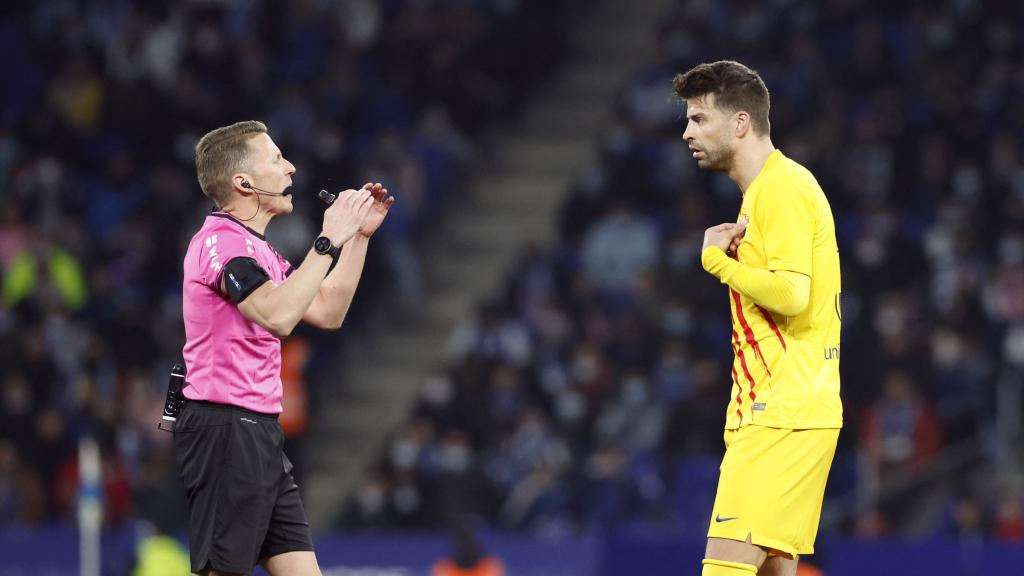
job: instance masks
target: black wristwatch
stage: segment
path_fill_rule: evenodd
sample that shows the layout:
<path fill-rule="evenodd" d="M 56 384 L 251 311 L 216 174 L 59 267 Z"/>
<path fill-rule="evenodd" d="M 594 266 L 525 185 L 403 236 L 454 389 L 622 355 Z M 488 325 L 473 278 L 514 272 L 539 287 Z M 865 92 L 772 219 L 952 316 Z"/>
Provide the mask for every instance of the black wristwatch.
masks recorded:
<path fill-rule="evenodd" d="M 333 258 L 336 259 L 340 253 L 340 248 L 334 246 L 329 237 L 321 236 L 314 241 L 314 250 L 319 254 L 329 255 Z"/>
<path fill-rule="evenodd" d="M 330 239 L 325 236 L 319 236 L 314 242 L 314 250 L 319 254 L 328 255 L 333 259 L 327 273 L 330 274 L 338 263 L 341 251 L 341 247 L 335 247 Z"/>

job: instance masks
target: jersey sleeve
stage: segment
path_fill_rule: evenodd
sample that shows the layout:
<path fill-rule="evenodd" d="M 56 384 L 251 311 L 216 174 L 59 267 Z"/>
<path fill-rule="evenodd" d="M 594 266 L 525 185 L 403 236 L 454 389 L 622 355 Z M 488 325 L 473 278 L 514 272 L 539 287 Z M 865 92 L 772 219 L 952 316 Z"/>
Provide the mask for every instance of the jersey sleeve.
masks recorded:
<path fill-rule="evenodd" d="M 816 222 L 816 212 L 813 194 L 798 182 L 780 181 L 769 188 L 761 191 L 761 197 L 755 206 L 753 218 L 761 234 L 768 270 L 785 270 L 811 276 L 812 270 L 812 247 Z"/>
<path fill-rule="evenodd" d="M 221 279 L 224 268 L 233 258 L 253 258 L 256 250 L 244 233 L 227 228 L 221 228 L 210 232 L 202 240 L 202 248 L 199 260 L 200 276 L 204 284 L 216 291 L 221 292 Z"/>
<path fill-rule="evenodd" d="M 233 302 L 237 305 L 243 301 L 255 290 L 271 279 L 265 270 L 259 265 L 255 259 L 247 257 L 235 257 L 230 260 L 224 268 L 222 273 L 224 278 L 222 288 L 222 292 Z"/>
<path fill-rule="evenodd" d="M 279 255 L 277 257 L 282 270 L 284 271 L 284 277 L 287 278 L 295 271 L 294 265 L 287 259 Z"/>

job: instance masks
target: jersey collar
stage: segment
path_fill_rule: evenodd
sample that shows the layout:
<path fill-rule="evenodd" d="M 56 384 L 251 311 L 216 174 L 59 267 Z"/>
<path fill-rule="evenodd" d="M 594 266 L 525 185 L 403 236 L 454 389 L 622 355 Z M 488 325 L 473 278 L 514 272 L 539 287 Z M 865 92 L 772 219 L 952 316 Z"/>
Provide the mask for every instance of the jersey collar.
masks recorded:
<path fill-rule="evenodd" d="M 768 157 L 755 178 L 744 192 L 744 195 L 756 189 L 756 186 L 765 174 L 778 163 L 782 161 L 785 157 L 782 153 L 780 149 L 776 148 Z"/>
<path fill-rule="evenodd" d="M 264 235 L 258 232 L 247 226 L 242 222 L 236 218 L 229 214 L 224 212 L 213 212 L 208 215 L 210 216 L 228 219 L 236 223 L 241 226 L 251 234 L 255 236 L 261 240 L 266 241 L 266 239 Z"/>

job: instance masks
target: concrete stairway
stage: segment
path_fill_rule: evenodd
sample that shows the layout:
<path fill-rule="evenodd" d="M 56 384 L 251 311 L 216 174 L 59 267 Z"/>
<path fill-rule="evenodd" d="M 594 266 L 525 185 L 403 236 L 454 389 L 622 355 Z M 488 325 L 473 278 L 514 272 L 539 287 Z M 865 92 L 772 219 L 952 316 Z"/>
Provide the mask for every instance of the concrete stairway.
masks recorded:
<path fill-rule="evenodd" d="M 526 105 L 520 125 L 494 139 L 492 158 L 475 169 L 466 198 L 453 202 L 450 214 L 421 251 L 427 290 L 420 312 L 385 322 L 346 348 L 346 372 L 328 386 L 305 453 L 309 471 L 304 482 L 306 508 L 314 531 L 331 527 L 369 467 L 375 464 L 394 429 L 404 421 L 417 398 L 421 381 L 444 365 L 444 347 L 453 325 L 471 316 L 478 302 L 497 293 L 515 256 L 526 242 L 548 245 L 555 240 L 557 211 L 565 197 L 571 177 L 589 162 L 620 88 L 651 48 L 654 23 L 665 0 L 602 1 L 584 10 L 571 38 L 569 57 L 546 85 L 540 87 Z"/>

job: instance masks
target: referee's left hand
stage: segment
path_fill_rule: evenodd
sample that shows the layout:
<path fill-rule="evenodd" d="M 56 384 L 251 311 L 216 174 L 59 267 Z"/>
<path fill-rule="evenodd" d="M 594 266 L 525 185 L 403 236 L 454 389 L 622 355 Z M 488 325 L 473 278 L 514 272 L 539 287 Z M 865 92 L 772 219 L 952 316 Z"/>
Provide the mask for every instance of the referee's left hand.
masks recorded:
<path fill-rule="evenodd" d="M 380 183 L 367 183 L 362 188 L 370 191 L 373 200 L 359 230 L 362 235 L 368 238 L 372 236 L 382 223 L 386 217 L 390 208 L 395 202 L 394 196 L 389 196 L 387 189 Z"/>

